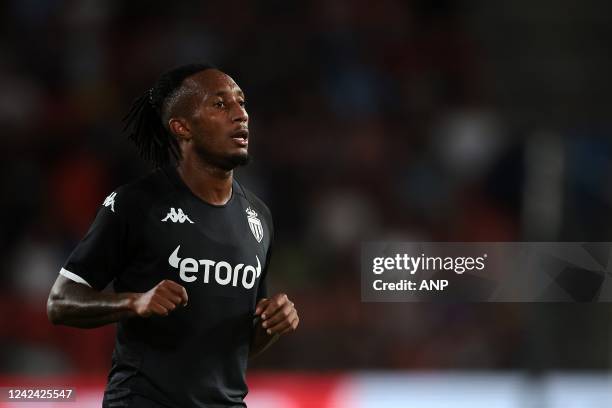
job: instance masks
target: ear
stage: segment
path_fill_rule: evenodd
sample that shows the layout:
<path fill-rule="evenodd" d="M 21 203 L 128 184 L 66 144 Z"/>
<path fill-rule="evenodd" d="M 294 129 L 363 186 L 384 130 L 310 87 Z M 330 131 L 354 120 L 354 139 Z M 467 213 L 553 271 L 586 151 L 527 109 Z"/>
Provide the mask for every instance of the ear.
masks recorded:
<path fill-rule="evenodd" d="M 192 138 L 189 125 L 184 118 L 170 118 L 168 124 L 169 128 L 172 133 L 176 135 L 179 141 L 188 141 Z"/>

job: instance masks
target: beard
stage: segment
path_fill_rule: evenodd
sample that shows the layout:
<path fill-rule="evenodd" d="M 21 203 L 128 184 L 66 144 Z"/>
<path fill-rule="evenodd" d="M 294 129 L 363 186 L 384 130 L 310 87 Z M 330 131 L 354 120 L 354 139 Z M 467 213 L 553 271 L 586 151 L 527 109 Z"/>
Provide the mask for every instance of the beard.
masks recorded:
<path fill-rule="evenodd" d="M 230 171 L 240 166 L 245 166 L 251 161 L 251 157 L 248 153 L 242 154 L 236 154 L 222 155 L 214 154 L 203 147 L 199 146 L 195 148 L 197 153 L 201 160 L 224 171 Z"/>
<path fill-rule="evenodd" d="M 247 153 L 248 154 L 240 155 L 234 155 L 230 156 L 229 161 L 229 163 L 230 161 L 232 166 L 229 170 L 233 169 L 240 166 L 246 166 L 251 160 L 251 156 Z"/>

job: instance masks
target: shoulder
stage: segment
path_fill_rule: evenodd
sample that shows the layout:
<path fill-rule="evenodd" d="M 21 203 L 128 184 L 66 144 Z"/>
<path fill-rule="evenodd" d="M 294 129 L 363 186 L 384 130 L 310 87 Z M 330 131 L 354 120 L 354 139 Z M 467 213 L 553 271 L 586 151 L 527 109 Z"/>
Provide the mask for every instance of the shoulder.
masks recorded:
<path fill-rule="evenodd" d="M 163 170 L 158 168 L 152 171 L 146 175 L 126 184 L 121 185 L 111 192 L 105 199 L 103 205 L 106 207 L 111 207 L 111 211 L 122 214 L 137 212 L 168 195 L 172 193 L 174 190 L 170 181 Z"/>

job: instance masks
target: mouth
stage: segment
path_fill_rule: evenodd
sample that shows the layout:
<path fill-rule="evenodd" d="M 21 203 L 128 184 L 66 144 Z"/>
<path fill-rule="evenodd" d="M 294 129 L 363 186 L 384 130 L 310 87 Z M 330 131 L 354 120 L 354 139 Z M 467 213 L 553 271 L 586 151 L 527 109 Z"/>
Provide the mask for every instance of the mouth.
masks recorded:
<path fill-rule="evenodd" d="M 248 129 L 241 129 L 232 133 L 231 137 L 235 142 L 237 144 L 240 146 L 245 147 L 248 145 L 248 139 L 249 133 Z"/>

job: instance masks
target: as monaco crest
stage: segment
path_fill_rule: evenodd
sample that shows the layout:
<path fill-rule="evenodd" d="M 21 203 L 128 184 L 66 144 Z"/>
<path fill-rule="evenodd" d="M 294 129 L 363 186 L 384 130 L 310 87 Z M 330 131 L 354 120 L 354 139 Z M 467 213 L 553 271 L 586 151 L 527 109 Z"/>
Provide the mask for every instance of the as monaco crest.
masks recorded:
<path fill-rule="evenodd" d="M 257 213 L 249 207 L 246 210 L 248 222 L 249 222 L 249 226 L 257 242 L 261 242 L 263 238 L 263 228 L 261 222 L 257 217 Z"/>

